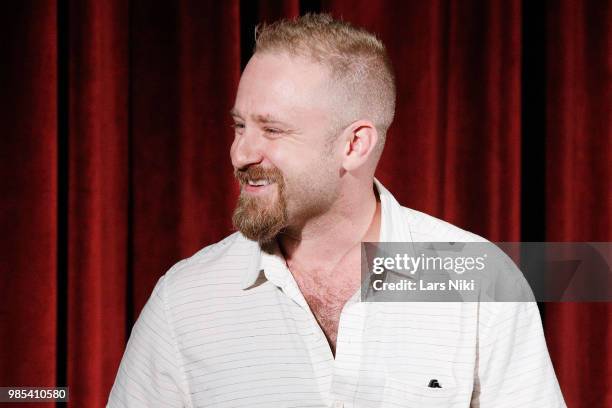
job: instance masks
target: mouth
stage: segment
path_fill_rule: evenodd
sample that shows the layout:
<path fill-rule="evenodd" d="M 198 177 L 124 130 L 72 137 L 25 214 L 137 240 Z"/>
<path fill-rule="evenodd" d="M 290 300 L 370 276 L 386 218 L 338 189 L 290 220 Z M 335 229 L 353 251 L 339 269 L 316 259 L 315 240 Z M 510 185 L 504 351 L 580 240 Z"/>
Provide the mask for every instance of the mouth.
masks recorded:
<path fill-rule="evenodd" d="M 269 180 L 263 179 L 258 180 L 249 180 L 245 183 L 243 183 L 243 191 L 252 194 L 262 194 L 270 190 L 276 183 Z"/>

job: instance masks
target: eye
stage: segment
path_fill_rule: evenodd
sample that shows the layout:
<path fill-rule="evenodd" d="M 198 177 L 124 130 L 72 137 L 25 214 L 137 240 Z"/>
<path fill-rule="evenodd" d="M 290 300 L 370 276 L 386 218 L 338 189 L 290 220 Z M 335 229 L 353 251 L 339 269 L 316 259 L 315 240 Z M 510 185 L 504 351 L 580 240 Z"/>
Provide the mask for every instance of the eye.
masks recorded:
<path fill-rule="evenodd" d="M 279 129 L 275 128 L 266 127 L 265 129 L 264 127 L 264 132 L 265 132 L 269 134 L 278 134 L 283 133 L 283 131 Z"/>
<path fill-rule="evenodd" d="M 245 126 L 243 123 L 235 123 L 230 126 L 235 129 L 236 132 L 242 132 L 240 131 L 244 130 Z"/>

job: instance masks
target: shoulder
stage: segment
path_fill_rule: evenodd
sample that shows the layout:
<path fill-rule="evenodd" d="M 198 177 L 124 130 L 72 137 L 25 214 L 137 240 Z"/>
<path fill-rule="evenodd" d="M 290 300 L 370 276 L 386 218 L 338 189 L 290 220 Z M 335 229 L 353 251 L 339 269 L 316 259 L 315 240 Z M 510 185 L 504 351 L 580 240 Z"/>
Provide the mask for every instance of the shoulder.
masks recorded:
<path fill-rule="evenodd" d="M 484 292 L 481 299 L 496 300 L 491 303 L 508 302 L 534 302 L 533 294 L 526 279 L 511 257 L 498 245 L 476 234 L 472 233 L 440 219 L 406 207 L 402 207 L 405 222 L 408 227 L 413 242 L 452 242 L 469 243 L 461 248 L 461 252 L 456 252 L 458 247 L 453 247 L 453 256 L 470 257 L 475 258 L 483 254 L 486 258 L 486 268 L 480 277 Z"/>
<path fill-rule="evenodd" d="M 203 290 L 210 289 L 216 286 L 231 286 L 239 284 L 246 270 L 253 260 L 258 244 L 247 239 L 237 231 L 216 243 L 203 248 L 190 257 L 182 260 L 177 263 L 166 272 L 164 278 L 166 290 L 176 296 L 189 289 L 196 288 Z"/>
<path fill-rule="evenodd" d="M 420 242 L 450 241 L 455 242 L 488 242 L 488 240 L 478 235 L 463 229 L 443 220 L 437 218 L 419 211 L 405 207 L 401 207 L 404 222 L 406 223 L 413 241 Z"/>

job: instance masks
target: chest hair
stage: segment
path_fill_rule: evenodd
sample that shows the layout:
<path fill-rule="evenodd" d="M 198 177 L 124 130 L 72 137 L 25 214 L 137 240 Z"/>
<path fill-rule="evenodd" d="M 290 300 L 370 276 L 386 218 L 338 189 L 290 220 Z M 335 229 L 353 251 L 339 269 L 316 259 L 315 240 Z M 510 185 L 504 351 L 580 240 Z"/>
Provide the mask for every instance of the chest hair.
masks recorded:
<path fill-rule="evenodd" d="M 343 279 L 336 279 L 335 276 L 341 276 L 333 271 L 327 274 L 313 271 L 309 273 L 295 273 L 296 281 L 308 305 L 325 335 L 334 354 L 335 352 L 339 322 L 340 316 L 343 308 L 347 301 L 355 292 L 358 288 L 359 283 L 350 275 Z"/>

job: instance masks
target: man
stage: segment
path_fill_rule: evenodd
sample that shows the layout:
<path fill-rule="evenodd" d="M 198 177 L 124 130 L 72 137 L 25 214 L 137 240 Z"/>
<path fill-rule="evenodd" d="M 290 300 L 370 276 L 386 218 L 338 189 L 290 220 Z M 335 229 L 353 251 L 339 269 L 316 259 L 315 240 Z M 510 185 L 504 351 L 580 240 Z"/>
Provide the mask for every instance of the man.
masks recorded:
<path fill-rule="evenodd" d="M 325 15 L 308 15 L 293 21 L 282 21 L 259 29 L 255 52 L 241 78 L 232 114 L 236 130 L 230 156 L 242 191 L 232 220 L 239 232 L 177 264 L 160 279 L 133 330 L 109 399 L 109 407 L 330 407 L 563 407 L 564 403 L 547 352 L 537 308 L 533 303 L 365 303 L 359 298 L 362 241 L 483 241 L 479 237 L 429 216 L 400 206 L 374 176 L 395 107 L 395 82 L 383 44 L 371 34 Z"/>

